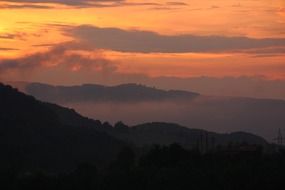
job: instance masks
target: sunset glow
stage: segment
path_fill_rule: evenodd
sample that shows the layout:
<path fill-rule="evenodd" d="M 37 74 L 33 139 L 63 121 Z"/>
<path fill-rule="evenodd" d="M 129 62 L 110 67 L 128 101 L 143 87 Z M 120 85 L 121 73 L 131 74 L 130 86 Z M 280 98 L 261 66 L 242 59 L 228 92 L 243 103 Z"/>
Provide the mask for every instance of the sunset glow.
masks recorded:
<path fill-rule="evenodd" d="M 97 1 L 77 0 L 68 1 L 46 0 L 37 1 L 29 0 L 20 1 L 14 0 L 0 0 L 0 76 L 2 80 L 26 80 L 43 81 L 55 83 L 72 83 L 71 79 L 75 72 L 78 76 L 95 75 L 100 75 L 108 77 L 115 75 L 144 75 L 149 77 L 170 76 L 180 77 L 209 76 L 219 77 L 230 76 L 263 76 L 269 78 L 285 79 L 285 1 L 281 0 L 269 1 L 265 0 L 255 1 L 220 0 L 216 1 L 187 0 L 176 2 L 171 2 L 163 0 L 156 1 L 126 0 Z M 81 82 L 97 82 L 91 76 L 81 80 Z M 46 75 L 57 75 L 55 79 L 49 80 L 42 76 Z M 110 39 L 110 35 L 114 36 L 114 39 Z M 185 44 L 181 44 L 184 40 Z M 40 58 L 48 58 L 44 60 Z"/>

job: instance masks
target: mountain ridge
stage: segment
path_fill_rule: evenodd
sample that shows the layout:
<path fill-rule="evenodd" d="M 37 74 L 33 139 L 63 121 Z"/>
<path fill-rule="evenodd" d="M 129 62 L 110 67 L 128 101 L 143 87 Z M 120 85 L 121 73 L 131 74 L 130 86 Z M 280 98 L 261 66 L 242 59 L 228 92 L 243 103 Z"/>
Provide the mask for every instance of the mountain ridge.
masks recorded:
<path fill-rule="evenodd" d="M 124 84 L 112 86 L 106 86 L 95 84 L 86 84 L 69 86 L 55 85 L 51 85 L 40 83 L 11 82 L 9 83 L 14 86 L 19 88 L 20 90 L 28 94 L 32 95 L 41 100 L 54 103 L 89 101 L 97 102 L 100 101 L 111 101 L 118 102 L 122 101 L 126 102 L 141 101 L 152 101 L 174 99 L 182 98 L 184 99 L 193 98 L 200 95 L 193 92 L 178 90 L 165 90 L 157 89 L 153 87 L 146 87 L 148 86 L 132 83 Z"/>
<path fill-rule="evenodd" d="M 256 135 L 245 132 L 219 133 L 208 131 L 201 129 L 190 128 L 182 126 L 178 124 L 169 123 L 161 122 L 151 122 L 137 125 L 132 127 L 123 129 L 122 125 L 113 135 L 120 139 L 124 140 L 128 142 L 132 142 L 138 146 L 148 146 L 154 144 L 158 144 L 169 145 L 175 143 L 181 144 L 184 147 L 190 149 L 195 149 L 198 143 L 200 143 L 202 137 L 203 143 L 207 140 L 210 145 L 215 147 L 220 146 L 225 146 L 231 143 L 243 143 L 256 144 L 264 146 L 268 146 L 268 142 L 263 138 Z M 115 127 L 116 130 L 116 124 Z"/>

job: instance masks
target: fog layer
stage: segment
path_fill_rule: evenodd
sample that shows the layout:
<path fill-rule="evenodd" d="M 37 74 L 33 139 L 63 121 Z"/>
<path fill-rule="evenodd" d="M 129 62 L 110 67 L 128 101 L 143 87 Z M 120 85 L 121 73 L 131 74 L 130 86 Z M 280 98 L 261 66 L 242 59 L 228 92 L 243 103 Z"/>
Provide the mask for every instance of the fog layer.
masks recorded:
<path fill-rule="evenodd" d="M 270 141 L 277 135 L 278 128 L 285 128 L 285 102 L 276 100 L 263 100 L 243 98 L 211 97 L 200 96 L 192 100 L 184 101 L 148 101 L 132 103 L 105 102 L 97 103 L 88 102 L 68 103 L 64 105 L 75 109 L 83 115 L 93 118 L 114 123 L 118 121 L 122 121 L 130 125 L 135 125 L 140 123 L 158 121 L 177 123 L 190 128 L 198 128 L 212 131 L 226 133 L 224 132 L 243 131 L 250 132 L 264 137 Z"/>

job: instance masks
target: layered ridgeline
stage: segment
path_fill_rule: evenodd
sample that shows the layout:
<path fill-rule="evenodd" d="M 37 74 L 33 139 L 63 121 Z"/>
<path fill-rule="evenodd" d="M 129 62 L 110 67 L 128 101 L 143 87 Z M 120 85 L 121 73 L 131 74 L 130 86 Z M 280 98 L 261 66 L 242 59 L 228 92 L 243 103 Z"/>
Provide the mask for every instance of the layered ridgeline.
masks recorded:
<path fill-rule="evenodd" d="M 218 132 L 245 131 L 259 135 L 271 142 L 277 135 L 278 129 L 285 130 L 285 101 L 281 100 L 228 97 L 206 96 L 191 92 L 170 90 L 171 91 L 162 90 L 141 85 L 132 84 L 128 84 L 116 86 L 106 86 L 87 84 L 89 85 L 69 86 L 57 86 L 35 83 L 12 83 L 17 87 L 26 93 L 32 95 L 41 100 L 51 102 L 74 109 L 83 115 L 93 118 L 99 118 L 114 123 L 120 120 L 131 125 L 135 125 L 142 123 L 157 121 L 172 123 L 178 123 L 184 126 Z"/>
<path fill-rule="evenodd" d="M 113 127 L 106 122 L 102 124 L 99 120 L 94 120 L 81 116 L 73 110 L 58 106 L 54 104 L 41 102 L 30 96 L 24 94 L 11 87 L 0 84 L 0 144 L 1 152 L 0 163 L 1 167 L 9 167 L 9 165 L 16 165 L 20 168 L 42 168 L 51 170 L 66 169 L 70 169 L 83 162 L 87 162 L 101 165 L 107 163 L 116 157 L 121 148 L 127 145 L 133 145 L 140 147 L 147 145 L 157 144 L 166 145 L 174 143 L 178 143 L 188 149 L 197 148 L 198 142 L 205 144 L 206 136 L 210 147 L 222 145 L 226 146 L 230 143 L 241 143 L 254 144 L 266 146 L 267 142 L 263 138 L 250 134 L 241 132 L 228 134 L 219 134 L 196 129 L 191 129 L 174 124 L 160 123 L 149 123 L 136 126 L 130 128 L 122 123 L 118 123 Z"/>
<path fill-rule="evenodd" d="M 177 143 L 187 149 L 197 149 L 201 151 L 215 151 L 220 148 L 224 148 L 233 145 L 259 145 L 267 148 L 268 143 L 262 138 L 258 136 L 248 133 L 242 132 L 236 132 L 225 134 L 221 134 L 207 131 L 199 129 L 192 129 L 181 126 L 176 124 L 166 123 L 161 123 L 157 122 L 141 124 L 136 126 L 131 127 L 125 126 L 122 122 L 118 122 L 113 128 L 104 128 L 104 132 L 105 131 L 119 139 L 126 141 L 126 142 L 134 144 L 139 147 L 149 146 L 155 144 L 166 145 L 170 145 L 174 143 Z"/>
<path fill-rule="evenodd" d="M 149 146 L 154 144 L 163 145 L 169 145 L 175 143 L 177 143 L 188 149 L 196 149 L 200 145 L 206 146 L 206 140 L 209 147 L 227 146 L 230 144 L 246 144 L 266 146 L 268 145 L 267 141 L 263 138 L 249 133 L 243 132 L 234 132 L 225 134 L 217 133 L 199 129 L 193 129 L 178 125 L 179 124 L 166 123 L 158 122 L 146 123 L 134 126 L 127 126 L 122 122 L 118 122 L 113 126 L 107 122 L 102 123 L 101 121 L 97 120 L 93 120 L 82 116 L 75 112 L 76 111 L 71 110 L 51 104 L 47 104 L 58 116 L 62 122 L 66 125 L 85 126 L 93 127 L 95 126 L 98 131 L 104 132 L 118 139 L 122 140 L 130 145 L 135 145 L 136 147 L 140 147 Z"/>

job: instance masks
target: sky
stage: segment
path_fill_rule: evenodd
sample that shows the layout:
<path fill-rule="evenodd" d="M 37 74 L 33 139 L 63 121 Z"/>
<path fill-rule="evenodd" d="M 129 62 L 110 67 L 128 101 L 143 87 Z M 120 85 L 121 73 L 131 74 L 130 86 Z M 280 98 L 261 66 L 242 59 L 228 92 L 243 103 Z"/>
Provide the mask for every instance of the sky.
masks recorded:
<path fill-rule="evenodd" d="M 180 0 L 62 0 L 0 0 L 0 80 L 9 81 L 34 81 L 58 84 L 93 83 L 119 83 L 120 81 L 135 82 L 142 78 L 169 77 L 183 78 L 196 77 L 261 77 L 270 80 L 285 80 L 285 0 L 279 0 Z"/>

